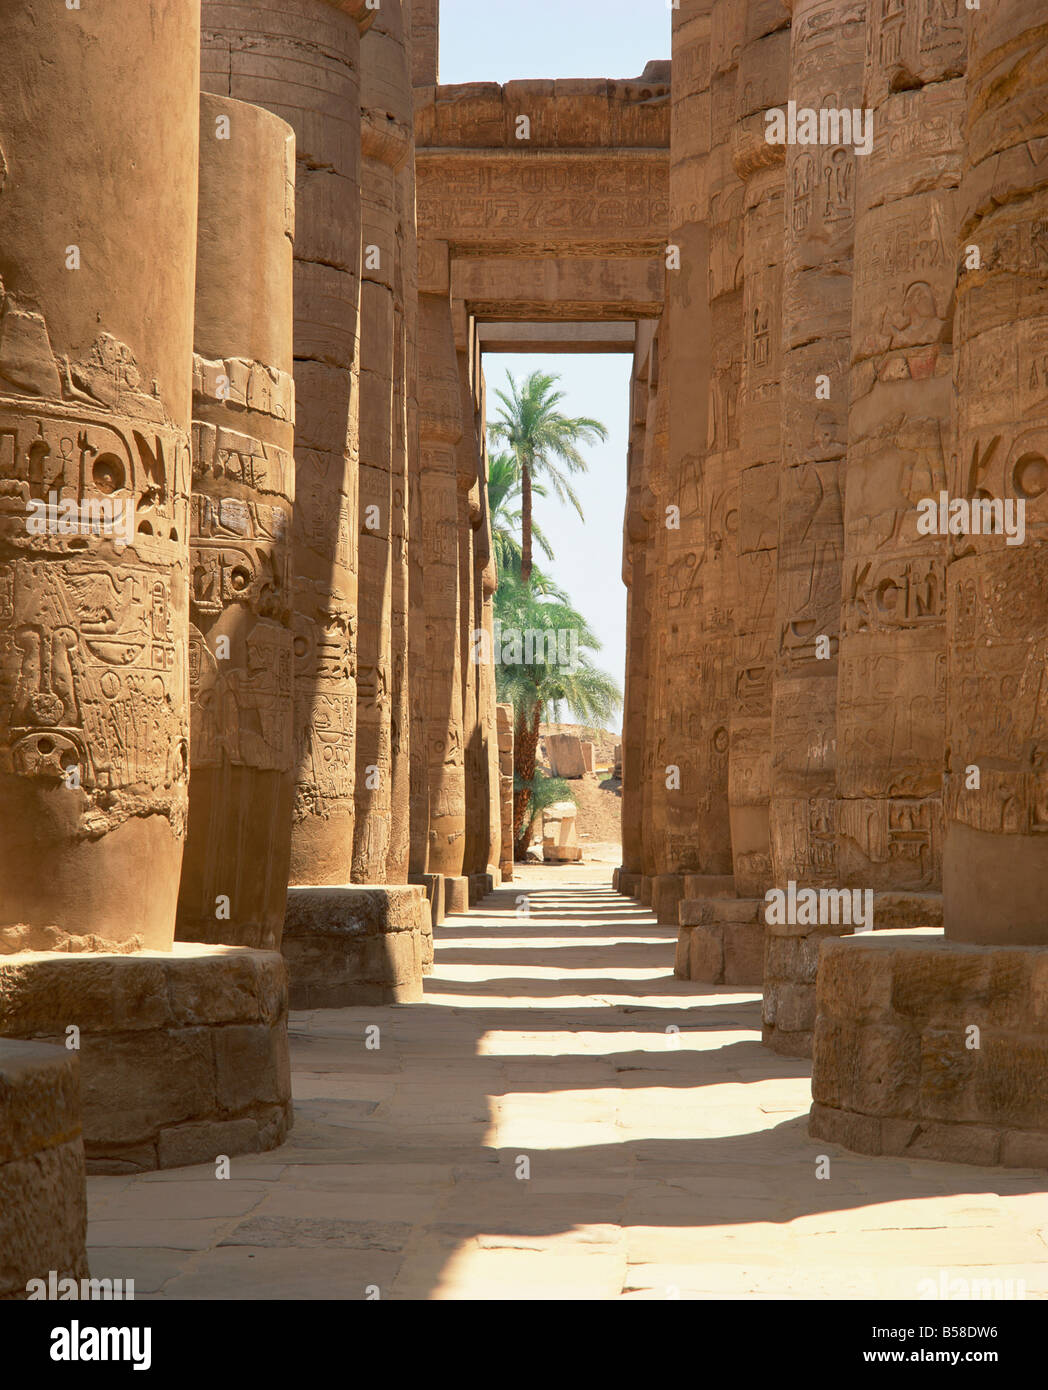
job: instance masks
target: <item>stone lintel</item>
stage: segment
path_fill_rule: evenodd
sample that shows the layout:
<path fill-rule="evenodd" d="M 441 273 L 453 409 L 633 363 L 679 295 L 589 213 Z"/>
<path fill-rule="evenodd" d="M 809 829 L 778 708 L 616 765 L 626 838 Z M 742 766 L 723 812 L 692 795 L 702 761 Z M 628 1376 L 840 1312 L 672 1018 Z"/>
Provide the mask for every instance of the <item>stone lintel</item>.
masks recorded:
<path fill-rule="evenodd" d="M 537 152 L 418 149 L 416 159 L 419 238 L 452 241 L 456 252 L 550 251 L 595 257 L 621 255 L 664 256 L 669 230 L 669 164 L 666 150 L 564 150 Z"/>
<path fill-rule="evenodd" d="M 483 351 L 491 353 L 548 352 L 581 353 L 633 353 L 635 332 L 633 323 L 605 322 L 582 323 L 531 323 L 509 322 L 483 323 L 478 325 L 478 340 Z"/>

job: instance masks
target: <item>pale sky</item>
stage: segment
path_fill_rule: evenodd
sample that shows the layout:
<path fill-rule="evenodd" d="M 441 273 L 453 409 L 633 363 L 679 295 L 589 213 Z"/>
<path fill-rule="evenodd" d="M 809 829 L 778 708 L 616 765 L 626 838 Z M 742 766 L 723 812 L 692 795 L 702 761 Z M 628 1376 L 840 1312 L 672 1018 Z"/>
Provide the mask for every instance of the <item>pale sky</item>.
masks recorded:
<path fill-rule="evenodd" d="M 491 354 L 484 355 L 489 417 L 499 413 L 495 389 L 506 389 L 506 373 L 510 371 L 518 382 L 536 368 L 561 377 L 557 387 L 567 393 L 559 409 L 569 416 L 593 416 L 608 427 L 608 441 L 583 448 L 590 470 L 571 479 L 586 518 L 583 524 L 572 506 L 560 504 L 554 495 L 534 499 L 535 514 L 557 558 L 549 563 L 536 546 L 534 560 L 563 588 L 602 641 L 602 651 L 592 659 L 623 687 L 625 660 L 625 589 L 621 581 L 622 528 L 625 491 L 628 419 L 627 400 L 632 357 L 624 354 Z"/>
<path fill-rule="evenodd" d="M 611 77 L 624 78 L 639 76 L 648 60 L 670 58 L 671 10 L 666 0 L 441 0 L 439 74 L 441 83 L 489 81 L 501 82 L 529 78 Z"/>
<path fill-rule="evenodd" d="M 484 360 L 491 412 L 495 389 L 504 387 L 507 369 L 518 379 L 537 368 L 562 376 L 559 385 L 568 395 L 562 407 L 567 414 L 593 416 L 608 425 L 609 441 L 587 450 L 590 472 L 573 480 L 587 519 L 583 525 L 572 508 L 564 508 L 554 499 L 536 499 L 537 515 L 558 557 L 552 566 L 536 555 L 567 592 L 602 640 L 604 650 L 594 659 L 622 685 L 625 660 L 625 590 L 621 581 L 621 550 L 628 429 L 628 387 L 631 357 L 624 354 L 487 354 Z M 666 0 L 441 0 L 440 79 L 442 83 L 573 77 L 639 77 L 648 60 L 670 58 L 671 11 Z"/>

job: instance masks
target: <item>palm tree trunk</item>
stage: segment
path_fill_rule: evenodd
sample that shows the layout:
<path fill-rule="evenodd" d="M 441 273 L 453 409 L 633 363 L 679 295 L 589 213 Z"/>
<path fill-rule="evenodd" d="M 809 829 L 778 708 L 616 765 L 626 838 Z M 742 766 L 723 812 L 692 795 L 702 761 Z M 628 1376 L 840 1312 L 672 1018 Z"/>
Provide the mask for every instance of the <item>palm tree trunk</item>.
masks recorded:
<path fill-rule="evenodd" d="M 531 783 L 535 775 L 541 713 L 541 704 L 536 704 L 529 721 L 522 712 L 518 718 L 514 747 L 515 771 L 520 782 Z M 526 786 L 514 790 L 513 814 L 514 858 L 516 862 L 523 862 L 529 846 L 532 817 L 527 814 L 531 795 Z"/>
<path fill-rule="evenodd" d="M 521 573 L 522 580 L 526 583 L 530 580 L 532 569 L 532 484 L 530 467 L 525 461 L 521 467 L 522 483 L 522 550 Z"/>

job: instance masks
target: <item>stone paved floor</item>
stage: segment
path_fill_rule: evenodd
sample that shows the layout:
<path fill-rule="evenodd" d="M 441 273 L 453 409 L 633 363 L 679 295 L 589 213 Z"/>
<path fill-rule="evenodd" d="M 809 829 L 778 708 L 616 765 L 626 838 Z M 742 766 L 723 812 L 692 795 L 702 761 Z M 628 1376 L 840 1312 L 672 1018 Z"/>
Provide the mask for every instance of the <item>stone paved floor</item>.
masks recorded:
<path fill-rule="evenodd" d="M 677 981 L 672 976 L 674 932 L 610 889 L 607 866 L 556 870 L 531 869 L 468 916 L 449 919 L 437 937 L 437 968 L 419 1005 L 295 1014 L 291 1025 L 296 1121 L 289 1144 L 271 1154 L 233 1159 L 231 1180 L 216 1180 L 213 1166 L 90 1181 L 92 1273 L 135 1278 L 137 1295 L 171 1298 L 599 1298 L 917 1298 L 946 1279 L 1022 1279 L 1027 1299 L 1048 1297 L 1048 1199 L 1044 1175 L 855 1156 L 807 1137 L 808 1065 L 771 1055 L 760 1046 L 757 996 Z M 830 1177 L 815 1178 L 817 1155 L 830 1155 Z M 380 1028 L 378 1049 L 365 1046 L 368 1024 Z M 517 895 L 527 895 L 531 916 L 518 918 Z"/>

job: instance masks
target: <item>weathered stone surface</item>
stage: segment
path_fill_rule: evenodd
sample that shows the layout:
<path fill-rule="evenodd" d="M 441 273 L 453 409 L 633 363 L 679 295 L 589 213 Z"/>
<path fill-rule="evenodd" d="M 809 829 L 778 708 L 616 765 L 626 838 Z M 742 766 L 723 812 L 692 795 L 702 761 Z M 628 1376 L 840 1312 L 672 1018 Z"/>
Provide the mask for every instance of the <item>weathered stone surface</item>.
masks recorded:
<path fill-rule="evenodd" d="M 166 1165 L 159 1151 L 160 1138 L 174 1125 L 244 1119 L 256 1125 L 259 1106 L 279 1107 L 290 1124 L 290 1092 L 287 1074 L 286 969 L 278 953 L 177 943 L 171 953 L 89 957 L 38 953 L 6 958 L 0 965 L 0 1030 L 5 1036 L 66 1041 L 68 1028 L 78 1028 L 84 1140 L 91 1171 L 131 1171 Z M 254 1049 L 241 1054 L 236 1079 L 219 1079 L 225 1038 L 254 1035 Z"/>
<path fill-rule="evenodd" d="M 143 6 L 124 14 L 102 8 L 76 13 L 33 2 L 9 17 L 0 59 L 0 247 L 0 493 L 0 897 L 0 928 L 32 923 L 118 942 L 137 936 L 152 949 L 171 945 L 185 825 L 188 767 L 189 432 L 199 104 L 199 4 L 175 0 L 159 14 Z M 52 497 L 75 505 L 74 534 L 60 533 L 46 510 Z M 107 534 L 80 509 L 108 506 Z M 40 504 L 41 533 L 29 531 L 30 502 Z M 68 228 L 57 243 L 40 233 L 44 226 Z"/>
<path fill-rule="evenodd" d="M 513 720 L 513 708 L 511 704 L 499 703 L 496 707 L 499 780 L 499 848 L 498 865 L 502 882 L 512 881 L 514 849 L 513 828 L 514 725 Z"/>
<path fill-rule="evenodd" d="M 417 1001 L 422 995 L 424 938 L 432 939 L 431 911 L 421 886 L 353 886 L 338 888 L 293 887 L 289 890 L 284 953 L 288 964 L 290 1005 L 293 1009 L 336 1008 L 358 1004 Z"/>
<path fill-rule="evenodd" d="M 968 945 L 949 941 L 935 931 L 919 930 L 825 941 L 820 952 L 817 987 L 817 1018 L 814 1030 L 811 1133 L 860 1150 L 972 1163 L 1023 1166 L 1042 1161 L 1048 1132 L 1048 1104 L 1038 1080 L 1048 1062 L 1048 1034 L 1043 1005 L 1046 956 L 1042 948 Z"/>
<path fill-rule="evenodd" d="M 26 1298 L 29 1279 L 45 1279 L 54 1270 L 59 1278 L 81 1279 L 89 1274 L 85 1247 L 87 1218 L 78 1082 L 79 1060 L 68 1049 L 0 1039 L 0 1300 Z"/>
<path fill-rule="evenodd" d="M 583 741 L 576 735 L 551 733 L 545 736 L 546 750 L 553 776 L 570 779 L 580 778 L 588 771 L 593 771 L 592 767 L 587 767 Z M 589 747 L 592 754 L 592 743 Z"/>
<path fill-rule="evenodd" d="M 294 231 L 294 137 L 289 125 L 256 106 L 204 93 L 201 100 L 199 212 L 194 339 L 193 456 L 189 669 L 192 709 L 189 820 L 180 887 L 177 935 L 182 940 L 279 949 L 289 865 L 293 780 L 291 520 L 294 497 L 294 391 L 292 349 L 292 250 Z"/>
<path fill-rule="evenodd" d="M 293 526 L 295 694 L 294 760 L 297 773 L 290 875 L 291 883 L 344 884 L 352 877 L 357 706 L 360 225 L 360 28 L 375 18 L 362 1 L 335 4 L 320 0 L 266 1 L 247 12 L 228 0 L 204 0 L 202 82 L 205 89 L 251 101 L 290 121 L 296 140 L 294 311 L 296 500 Z"/>
<path fill-rule="evenodd" d="M 448 875 L 444 877 L 444 908 L 447 915 L 459 914 L 467 912 L 469 907 L 469 877 Z"/>
<path fill-rule="evenodd" d="M 400 172 L 412 161 L 412 98 L 401 6 L 379 8 L 362 42 L 361 301 L 358 642 L 357 727 L 353 880 L 364 884 L 388 881 L 392 851 L 401 880 L 407 879 L 406 844 L 394 850 L 394 733 L 401 752 L 409 758 L 407 619 L 407 369 L 404 287 L 406 251 L 401 220 L 404 190 L 400 188 Z M 408 832 L 404 761 L 398 783 L 396 821 L 402 843 Z"/>

